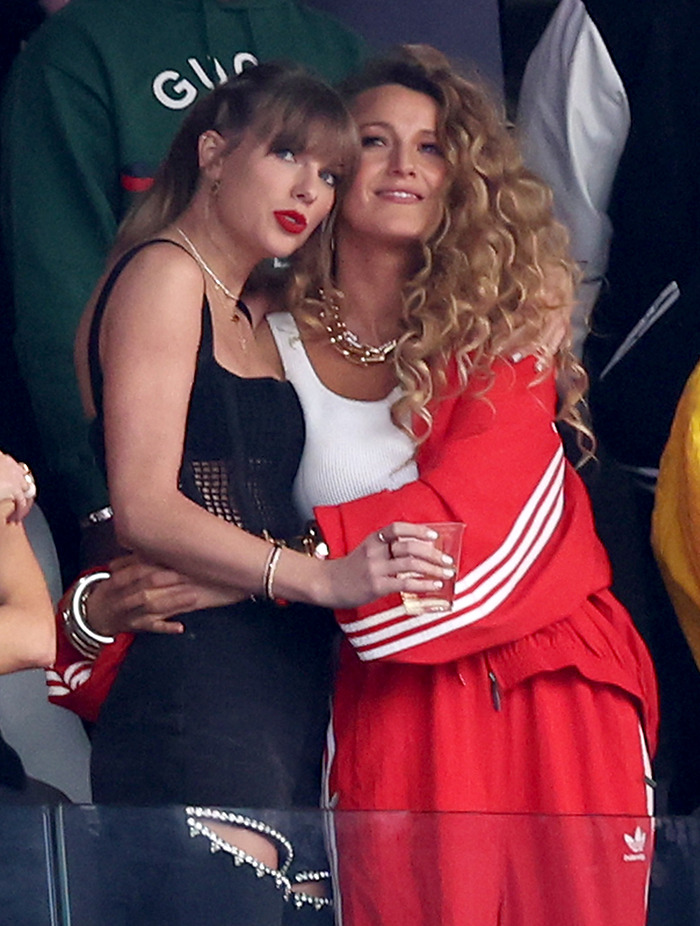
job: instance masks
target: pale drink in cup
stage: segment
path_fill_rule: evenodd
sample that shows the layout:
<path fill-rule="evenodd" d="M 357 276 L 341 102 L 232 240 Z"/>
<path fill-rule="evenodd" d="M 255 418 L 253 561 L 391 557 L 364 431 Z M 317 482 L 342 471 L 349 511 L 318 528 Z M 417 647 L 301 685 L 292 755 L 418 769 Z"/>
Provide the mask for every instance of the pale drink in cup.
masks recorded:
<path fill-rule="evenodd" d="M 456 572 L 451 577 L 442 579 L 444 585 L 439 589 L 433 589 L 423 592 L 400 592 L 406 613 L 410 615 L 420 615 L 426 613 L 450 611 L 454 600 Z M 456 570 L 460 561 L 462 539 L 465 525 L 459 522 L 441 522 L 425 524 L 439 535 L 433 542 L 435 547 L 452 558 Z"/>

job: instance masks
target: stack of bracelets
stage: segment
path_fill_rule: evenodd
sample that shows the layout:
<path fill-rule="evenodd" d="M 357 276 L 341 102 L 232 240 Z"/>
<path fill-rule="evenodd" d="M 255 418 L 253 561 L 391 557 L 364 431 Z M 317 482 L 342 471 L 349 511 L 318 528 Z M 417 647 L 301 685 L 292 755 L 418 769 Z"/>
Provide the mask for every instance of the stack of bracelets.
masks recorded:
<path fill-rule="evenodd" d="M 106 571 L 95 571 L 87 574 L 78 579 L 74 586 L 67 607 L 63 610 L 62 615 L 65 633 L 75 649 L 88 659 L 95 660 L 103 645 L 112 644 L 116 637 L 99 634 L 88 625 L 86 614 L 87 600 L 95 584 L 110 577 L 110 573 Z"/>

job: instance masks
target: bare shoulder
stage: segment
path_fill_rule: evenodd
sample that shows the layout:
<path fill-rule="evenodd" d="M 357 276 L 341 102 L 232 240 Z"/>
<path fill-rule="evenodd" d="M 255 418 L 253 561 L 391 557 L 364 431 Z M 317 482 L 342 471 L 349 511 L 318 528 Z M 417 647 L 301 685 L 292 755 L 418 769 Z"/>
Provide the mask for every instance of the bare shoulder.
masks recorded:
<path fill-rule="evenodd" d="M 172 276 L 173 280 L 183 284 L 198 285 L 203 289 L 203 279 L 202 272 L 193 257 L 180 245 L 176 241 L 165 238 L 149 242 L 132 256 L 120 275 L 120 279 L 132 277 L 139 274 L 157 277 L 166 280 Z"/>
<path fill-rule="evenodd" d="M 158 241 L 145 247 L 136 253 L 124 268 L 115 282 L 106 307 L 104 330 L 123 324 L 142 331 L 152 326 L 177 321 L 177 328 L 183 332 L 191 325 L 199 325 L 205 288 L 202 272 L 194 260 L 184 249 L 169 241 Z"/>

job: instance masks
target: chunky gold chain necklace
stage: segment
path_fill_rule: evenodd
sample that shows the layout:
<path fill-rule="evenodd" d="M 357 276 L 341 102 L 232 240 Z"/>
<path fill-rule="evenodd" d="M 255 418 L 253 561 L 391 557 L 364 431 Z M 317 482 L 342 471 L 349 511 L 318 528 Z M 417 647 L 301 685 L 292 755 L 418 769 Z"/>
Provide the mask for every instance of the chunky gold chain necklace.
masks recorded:
<path fill-rule="evenodd" d="M 377 363 L 384 363 L 397 346 L 397 338 L 392 339 L 379 346 L 362 343 L 355 334 L 349 330 L 340 315 L 339 306 L 321 289 L 319 293 L 323 306 L 319 313 L 319 318 L 328 333 L 331 345 L 346 359 L 351 362 L 362 366 Z"/>

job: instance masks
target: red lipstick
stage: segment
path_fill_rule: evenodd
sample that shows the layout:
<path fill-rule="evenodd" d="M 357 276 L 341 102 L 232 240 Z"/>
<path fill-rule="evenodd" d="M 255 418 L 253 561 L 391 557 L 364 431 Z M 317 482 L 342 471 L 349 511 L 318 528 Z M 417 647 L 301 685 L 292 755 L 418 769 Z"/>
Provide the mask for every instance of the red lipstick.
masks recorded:
<path fill-rule="evenodd" d="M 280 227 L 286 232 L 293 234 L 300 234 L 307 228 L 307 220 L 305 216 L 293 210 L 287 211 L 276 211 L 273 213 Z"/>

